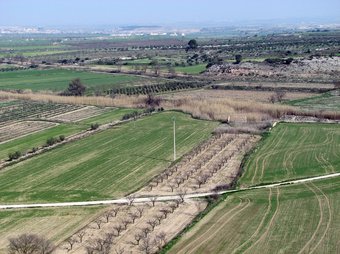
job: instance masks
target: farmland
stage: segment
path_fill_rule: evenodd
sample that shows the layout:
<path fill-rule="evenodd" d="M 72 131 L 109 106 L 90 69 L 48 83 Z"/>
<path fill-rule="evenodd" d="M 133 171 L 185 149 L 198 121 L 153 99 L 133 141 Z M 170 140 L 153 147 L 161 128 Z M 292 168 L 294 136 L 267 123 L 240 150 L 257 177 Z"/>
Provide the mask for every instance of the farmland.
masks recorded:
<path fill-rule="evenodd" d="M 273 129 L 260 147 L 255 151 L 247 162 L 244 167 L 244 174 L 241 179 L 241 185 L 245 186 L 281 181 L 309 176 L 313 176 L 335 172 L 339 172 L 340 158 L 339 150 L 340 138 L 340 129 L 338 125 L 320 124 L 290 124 L 282 123 Z"/>
<path fill-rule="evenodd" d="M 0 253 L 6 253 L 7 244 L 7 240 L 9 237 L 13 237 L 24 232 L 29 233 L 43 234 L 56 243 L 59 243 L 67 237 L 90 222 L 102 208 L 96 207 L 91 207 L 87 208 L 71 208 L 49 209 L 38 209 L 14 211 L 0 211 L 0 234 L 1 238 L 0 243 Z"/>
<path fill-rule="evenodd" d="M 128 84 L 135 82 L 145 82 L 145 79 L 131 75 L 116 75 L 76 71 L 56 69 L 51 69 L 47 70 L 26 70 L 10 72 L 4 72 L 0 73 L 0 89 L 14 90 L 15 89 L 29 89 L 33 91 L 45 90 L 57 91 L 61 91 L 65 90 L 72 79 L 78 78 L 90 89 L 107 89 Z"/>
<path fill-rule="evenodd" d="M 152 177 L 161 171 L 171 162 L 172 148 L 172 117 L 176 115 L 178 144 L 178 156 L 182 155 L 192 149 L 195 145 L 209 136 L 211 131 L 216 127 L 217 123 L 190 119 L 188 115 L 172 112 L 167 112 L 148 117 L 113 128 L 75 142 L 67 144 L 23 162 L 8 167 L 0 172 L 1 191 L 1 203 L 51 201 L 64 201 L 89 200 L 121 196 L 141 187 Z M 47 163 L 50 167 L 46 168 Z"/>
<path fill-rule="evenodd" d="M 319 181 L 302 185 L 248 191 L 231 194 L 200 221 L 177 242 L 168 253 L 225 253 L 226 248 L 232 253 L 337 253 L 339 249 L 338 240 L 340 217 L 338 212 L 339 206 L 340 184 L 337 179 Z"/>

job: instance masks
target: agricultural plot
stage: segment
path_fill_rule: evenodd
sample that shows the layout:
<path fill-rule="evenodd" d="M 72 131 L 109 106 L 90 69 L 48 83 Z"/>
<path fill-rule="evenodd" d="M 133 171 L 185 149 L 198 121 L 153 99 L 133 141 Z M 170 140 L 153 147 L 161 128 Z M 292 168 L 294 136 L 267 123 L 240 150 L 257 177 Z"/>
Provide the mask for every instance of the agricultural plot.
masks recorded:
<path fill-rule="evenodd" d="M 1 113 L 0 122 L 0 126 L 5 126 L 10 122 L 18 120 L 33 119 L 39 119 L 52 117 L 52 116 L 75 110 L 81 108 L 82 106 L 71 105 L 39 102 L 18 100 L 19 101 L 15 101 L 3 102 L 4 105 L 0 107 L 0 115 Z"/>
<path fill-rule="evenodd" d="M 12 153 L 16 151 L 20 151 L 23 154 L 32 149 L 45 145 L 47 139 L 53 137 L 59 137 L 61 134 L 67 137 L 80 132 L 86 130 L 90 128 L 91 124 L 97 123 L 101 125 L 113 122 L 121 119 L 123 115 L 127 113 L 131 113 L 134 109 L 122 109 L 113 108 L 105 110 L 102 114 L 92 117 L 80 121 L 75 124 L 69 123 L 63 123 L 51 128 L 42 130 L 38 132 L 28 134 L 22 137 L 19 137 L 14 140 L 11 140 L 0 144 L 0 160 L 4 160 L 7 159 L 9 153 Z M 55 123 L 46 122 L 45 120 L 44 124 L 53 124 Z M 7 126 L 0 128 L 3 129 L 8 130 Z"/>
<path fill-rule="evenodd" d="M 340 109 L 340 95 L 339 97 L 340 92 L 338 91 L 335 91 L 327 93 L 317 96 L 315 96 L 307 98 L 294 100 L 289 102 L 290 105 L 300 107 L 304 109 L 311 110 L 318 110 L 339 111 Z"/>
<path fill-rule="evenodd" d="M 114 253 L 124 249 L 124 253 L 145 253 L 147 249 L 149 253 L 155 253 L 187 225 L 197 214 L 205 208 L 206 204 L 202 201 L 194 201 L 184 202 L 180 200 L 174 202 L 165 202 L 155 203 L 151 202 L 144 204 L 117 206 L 113 206 L 109 208 L 81 230 L 76 232 L 59 245 L 57 249 L 57 253 L 84 253 L 88 250 L 96 250 L 103 249 L 110 253 Z"/>
<path fill-rule="evenodd" d="M 206 70 L 206 64 L 199 64 L 197 65 L 188 66 L 182 67 L 175 67 L 175 71 L 179 73 L 192 74 L 199 74 L 204 71 Z"/>
<path fill-rule="evenodd" d="M 76 122 L 99 115 L 104 112 L 105 112 L 105 109 L 92 106 L 88 106 L 83 108 L 69 112 L 58 115 L 48 118 L 48 120 L 54 120 L 64 122 Z"/>
<path fill-rule="evenodd" d="M 227 189 L 231 187 L 240 172 L 240 164 L 245 153 L 250 150 L 259 139 L 259 136 L 255 136 L 244 134 L 217 134 L 196 148 L 188 154 L 177 164 L 167 169 L 160 175 L 154 179 L 144 188 L 137 194 L 142 195 L 163 195 L 180 192 L 184 193 L 201 192 L 207 192 L 222 189 Z"/>
<path fill-rule="evenodd" d="M 260 253 L 339 253 L 339 231 L 340 215 L 338 211 L 340 207 L 340 183 L 338 179 L 332 179 L 292 186 L 288 186 L 270 189 L 264 189 L 241 192 L 229 195 L 190 230 L 182 236 L 178 242 L 172 247 L 169 253 Z"/>
<path fill-rule="evenodd" d="M 96 214 L 103 208 L 95 207 L 88 207 L 84 208 L 76 208 L 40 209 L 18 210 L 4 210 L 0 211 L 0 253 L 3 254 L 7 253 L 8 238 L 16 236 L 23 233 L 33 233 L 45 236 L 56 244 L 60 244 L 63 240 L 91 222 L 97 215 Z"/>
<path fill-rule="evenodd" d="M 0 73 L 0 89 L 6 89 L 10 90 L 19 89 L 30 89 L 33 91 L 45 90 L 58 91 L 62 91 L 66 89 L 71 80 L 78 78 L 90 89 L 100 89 L 105 90 L 119 86 L 131 85 L 135 82 L 139 82 L 146 81 L 146 79 L 131 75 L 116 75 L 79 71 L 56 69 L 51 69 L 47 70 L 26 70 Z"/>
<path fill-rule="evenodd" d="M 0 202 L 5 203 L 30 202 L 65 201 L 72 201 L 104 199 L 122 196 L 141 187 L 150 179 L 160 172 L 163 168 L 171 163 L 173 143 L 172 136 L 172 117 L 176 116 L 177 130 L 177 152 L 179 157 L 210 136 L 212 131 L 219 123 L 191 119 L 190 115 L 174 112 L 164 112 L 116 127 L 62 146 L 27 160 L 8 167 L 0 172 Z"/>
<path fill-rule="evenodd" d="M 49 128 L 53 127 L 57 125 L 56 123 L 37 121 L 22 121 L 24 122 L 19 122 L 1 127 L 0 128 L 0 144 L 6 141 L 20 137 L 31 133 L 40 131 Z"/>
<path fill-rule="evenodd" d="M 240 181 L 242 186 L 249 186 L 263 183 L 267 183 L 311 176 L 315 176 L 330 173 L 339 172 L 340 168 L 340 127 L 335 124 L 290 124 L 282 123 L 272 129 L 269 135 L 261 145 L 252 155 L 244 167 L 244 174 Z"/>

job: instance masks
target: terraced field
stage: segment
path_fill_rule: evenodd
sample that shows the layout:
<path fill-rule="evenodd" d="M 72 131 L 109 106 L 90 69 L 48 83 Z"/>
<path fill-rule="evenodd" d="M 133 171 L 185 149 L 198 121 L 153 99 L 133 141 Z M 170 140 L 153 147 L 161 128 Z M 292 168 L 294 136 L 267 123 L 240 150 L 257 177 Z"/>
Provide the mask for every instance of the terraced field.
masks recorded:
<path fill-rule="evenodd" d="M 340 126 L 335 124 L 294 124 L 282 123 L 273 128 L 268 137 L 263 142 L 259 148 L 255 151 L 247 162 L 244 167 L 245 172 L 240 181 L 242 186 L 248 186 L 305 177 L 308 176 L 315 176 L 340 171 Z"/>
<path fill-rule="evenodd" d="M 113 128 L 83 139 L 59 147 L 50 151 L 9 167 L 0 172 L 0 201 L 4 203 L 62 201 L 71 201 L 101 199 L 116 197 L 124 195 L 143 186 L 149 179 L 158 173 L 171 163 L 172 153 L 172 117 L 176 116 L 177 128 L 177 152 L 179 156 L 187 152 L 200 142 L 209 137 L 212 130 L 216 127 L 218 123 L 191 119 L 190 116 L 174 112 L 165 112 L 148 117 Z"/>
<path fill-rule="evenodd" d="M 340 253 L 340 243 L 338 237 L 340 233 L 340 200 L 340 181 L 336 179 L 318 181 L 301 185 L 248 191 L 231 194 L 200 221 L 177 242 L 168 253 L 177 253 L 251 253 Z"/>
<path fill-rule="evenodd" d="M 0 73 L 0 89 L 30 89 L 33 91 L 45 90 L 60 91 L 65 90 L 72 79 L 78 78 L 89 88 L 98 88 L 107 89 L 119 86 L 123 86 L 127 84 L 131 86 L 132 83 L 146 81 L 146 79 L 131 75 L 115 75 L 80 71 L 76 71 L 56 69 L 51 69 L 47 70 L 25 70 L 9 72 L 4 72 Z"/>

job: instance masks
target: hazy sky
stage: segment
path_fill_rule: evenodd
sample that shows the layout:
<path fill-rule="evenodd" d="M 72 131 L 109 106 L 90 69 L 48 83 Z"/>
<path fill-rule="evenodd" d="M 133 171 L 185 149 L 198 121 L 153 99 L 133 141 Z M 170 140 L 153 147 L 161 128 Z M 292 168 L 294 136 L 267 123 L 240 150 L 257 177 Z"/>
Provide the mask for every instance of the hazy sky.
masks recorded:
<path fill-rule="evenodd" d="M 27 25 L 44 26 L 67 25 L 110 25 L 133 24 L 174 24 L 178 22 L 191 22 L 195 23 L 210 22 L 224 22 L 246 20 L 285 19 L 308 18 L 340 18 L 340 0 L 166 0 L 77 0 L 0 0 L 0 26 L 11 25 Z"/>

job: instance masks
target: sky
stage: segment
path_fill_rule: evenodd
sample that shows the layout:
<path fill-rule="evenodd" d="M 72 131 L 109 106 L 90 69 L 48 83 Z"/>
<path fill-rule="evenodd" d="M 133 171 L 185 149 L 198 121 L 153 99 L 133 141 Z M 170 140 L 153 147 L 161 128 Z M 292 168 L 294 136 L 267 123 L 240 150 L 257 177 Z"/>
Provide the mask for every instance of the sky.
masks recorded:
<path fill-rule="evenodd" d="M 117 25 L 174 25 L 178 24 L 238 22 L 243 21 L 280 19 L 285 20 L 294 20 L 302 18 L 307 19 L 336 19 L 340 20 L 340 0 L 165 0 L 55 0 L 0 0 L 0 26 L 80 26 Z"/>

